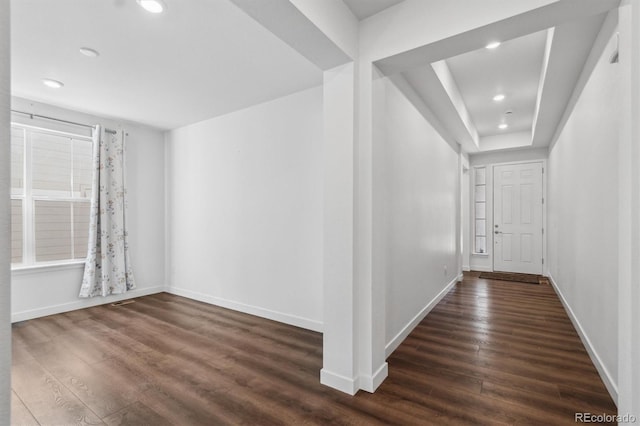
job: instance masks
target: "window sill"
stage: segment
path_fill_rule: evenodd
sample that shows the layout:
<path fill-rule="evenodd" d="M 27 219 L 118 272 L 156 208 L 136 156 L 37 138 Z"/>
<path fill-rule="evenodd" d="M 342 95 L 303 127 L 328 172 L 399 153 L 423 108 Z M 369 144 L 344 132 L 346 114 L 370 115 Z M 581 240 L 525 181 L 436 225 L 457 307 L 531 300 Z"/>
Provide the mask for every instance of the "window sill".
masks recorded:
<path fill-rule="evenodd" d="M 474 256 L 489 257 L 490 254 L 488 253 L 475 253 L 475 252 L 471 254 Z"/>
<path fill-rule="evenodd" d="M 20 275 L 38 273 L 46 273 L 56 271 L 68 270 L 73 269 L 82 269 L 85 263 L 84 259 L 79 261 L 72 261 L 61 263 L 47 263 L 25 266 L 20 266 L 12 267 L 11 271 L 12 275 Z"/>

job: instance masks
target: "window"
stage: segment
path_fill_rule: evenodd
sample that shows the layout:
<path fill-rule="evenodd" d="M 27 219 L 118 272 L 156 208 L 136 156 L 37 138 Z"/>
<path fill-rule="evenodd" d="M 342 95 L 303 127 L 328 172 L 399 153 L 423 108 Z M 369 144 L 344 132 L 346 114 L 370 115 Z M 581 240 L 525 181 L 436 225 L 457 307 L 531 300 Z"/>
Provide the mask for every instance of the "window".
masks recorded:
<path fill-rule="evenodd" d="M 11 178 L 12 242 L 11 261 L 14 266 L 29 266 L 37 264 L 66 262 L 85 258 L 87 253 L 90 203 L 92 180 L 92 142 L 89 137 L 13 124 L 11 131 Z"/>
<path fill-rule="evenodd" d="M 474 233 L 475 237 L 474 252 L 477 254 L 483 254 L 487 253 L 487 244 L 486 209 L 486 167 L 476 167 L 474 170 L 474 216 L 475 220 Z"/>

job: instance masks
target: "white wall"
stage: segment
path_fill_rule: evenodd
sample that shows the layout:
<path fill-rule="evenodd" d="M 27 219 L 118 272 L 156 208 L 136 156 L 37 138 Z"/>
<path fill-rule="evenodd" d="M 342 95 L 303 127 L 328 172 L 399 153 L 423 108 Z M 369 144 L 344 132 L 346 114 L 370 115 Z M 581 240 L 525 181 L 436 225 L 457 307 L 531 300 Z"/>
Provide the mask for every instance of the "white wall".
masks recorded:
<path fill-rule="evenodd" d="M 640 310 L 637 305 L 640 298 L 640 213 L 640 78 L 640 2 L 625 0 L 620 10 L 619 18 L 620 34 L 620 59 L 623 109 L 622 114 L 623 121 L 619 146 L 618 183 L 620 208 L 618 212 L 620 220 L 618 228 L 619 264 L 619 284 L 618 299 L 619 303 L 618 346 L 618 384 L 619 388 L 618 413 L 628 413 L 640 418 L 640 344 Z"/>
<path fill-rule="evenodd" d="M 461 194 L 462 199 L 461 203 L 462 227 L 461 225 L 462 239 L 462 271 L 470 271 L 470 262 L 472 247 L 472 243 L 471 234 L 472 230 L 471 223 L 471 196 L 470 191 L 471 177 L 471 171 L 468 154 L 464 153 L 462 155 Z"/>
<path fill-rule="evenodd" d="M 532 140 L 531 131 L 522 131 L 520 132 L 513 132 L 505 134 L 501 134 L 486 136 L 480 138 L 479 145 L 481 152 L 488 151 L 494 151 L 517 148 L 530 148 L 532 144 Z"/>
<path fill-rule="evenodd" d="M 323 255 L 322 139 L 323 135 L 322 106 L 322 88 L 318 87 L 223 116 L 173 130 L 167 134 L 167 194 L 169 290 L 174 293 L 319 331 L 322 325 Z"/>
<path fill-rule="evenodd" d="M 560 136 L 549 155 L 548 180 L 548 270 L 586 346 L 615 400 L 617 378 L 618 274 L 618 147 L 621 107 L 619 96 L 621 95 L 619 65 L 611 65 L 608 61 L 614 47 L 610 43 L 594 70 Z"/>
<path fill-rule="evenodd" d="M 126 174 L 128 185 L 128 215 L 131 255 L 137 288 L 130 293 L 105 298 L 79 299 L 78 294 L 83 272 L 83 264 L 51 268 L 15 271 L 12 274 L 12 321 L 18 321 L 138 296 L 163 291 L 165 285 L 164 260 L 165 201 L 164 196 L 164 137 L 161 131 L 138 124 L 97 117 L 19 98 L 12 98 L 13 109 L 89 124 L 104 123 L 106 127 L 116 129 L 121 125 L 129 134 L 126 143 Z M 88 130 L 75 126 L 68 126 L 46 120 L 33 120 L 17 114 L 12 114 L 12 120 L 22 123 L 89 135 Z"/>
<path fill-rule="evenodd" d="M 381 263 L 377 272 L 384 280 L 386 287 L 386 330 L 387 354 L 394 350 L 444 293 L 458 278 L 458 256 L 456 250 L 457 208 L 459 196 L 458 183 L 460 173 L 459 156 L 397 88 L 385 77 L 384 84 L 375 84 L 376 90 L 384 90 L 384 93 L 373 93 L 377 103 L 381 95 L 385 98 L 384 117 L 374 117 L 377 124 L 376 130 L 384 132 L 384 137 L 375 136 L 374 161 L 375 178 L 374 185 L 375 212 L 374 219 L 375 250 L 383 250 L 374 258 Z M 384 127 L 378 123 L 384 119 Z"/>
<path fill-rule="evenodd" d="M 11 360 L 10 297 L 11 290 L 10 281 L 10 233 L 9 180 L 10 158 L 9 151 L 10 143 L 9 120 L 10 98 L 10 56 L 9 1 L 0 2 L 0 424 L 10 424 Z"/>

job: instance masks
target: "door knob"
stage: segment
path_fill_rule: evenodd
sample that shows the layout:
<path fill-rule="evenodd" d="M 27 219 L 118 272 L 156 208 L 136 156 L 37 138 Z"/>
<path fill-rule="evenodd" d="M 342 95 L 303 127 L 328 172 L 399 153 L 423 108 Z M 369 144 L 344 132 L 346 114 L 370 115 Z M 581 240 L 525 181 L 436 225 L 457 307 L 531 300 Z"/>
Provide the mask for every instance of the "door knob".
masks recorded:
<path fill-rule="evenodd" d="M 497 234 L 501 234 L 502 232 L 497 230 L 493 233 Z"/>

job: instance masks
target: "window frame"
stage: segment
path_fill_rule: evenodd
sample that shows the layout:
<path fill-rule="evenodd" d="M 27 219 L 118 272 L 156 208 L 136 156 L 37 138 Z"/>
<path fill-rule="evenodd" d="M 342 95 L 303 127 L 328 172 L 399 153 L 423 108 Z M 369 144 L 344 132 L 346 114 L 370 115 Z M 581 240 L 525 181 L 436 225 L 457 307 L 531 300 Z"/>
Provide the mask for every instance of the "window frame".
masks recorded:
<path fill-rule="evenodd" d="M 488 217 L 488 204 L 487 200 L 488 194 L 488 167 L 484 165 L 479 166 L 475 166 L 472 168 L 473 172 L 472 199 L 472 215 L 473 219 L 472 223 L 473 247 L 472 254 L 479 256 L 490 256 L 490 248 L 489 241 L 490 241 Z M 483 204 L 485 211 L 484 218 L 477 218 L 477 212 L 478 204 Z M 484 235 L 480 235 L 477 225 L 477 220 L 484 220 L 485 226 Z M 478 187 L 484 187 L 484 200 L 477 201 L 476 196 Z M 485 251 L 479 251 L 477 242 L 479 238 L 484 238 L 485 242 Z M 484 171 L 484 182 L 480 183 L 477 179 L 479 169 Z"/>
<path fill-rule="evenodd" d="M 73 206 L 71 210 L 71 234 L 70 243 L 71 258 L 58 260 L 36 261 L 36 239 L 35 230 L 36 226 L 35 205 L 37 201 L 55 201 L 72 203 L 83 202 L 91 203 L 90 194 L 87 198 L 79 197 L 74 197 L 73 187 L 74 153 L 73 143 L 71 143 L 71 190 L 68 196 L 42 195 L 33 195 L 33 144 L 32 133 L 39 133 L 60 136 L 74 140 L 88 141 L 93 149 L 93 137 L 77 133 L 30 125 L 12 121 L 10 127 L 12 131 L 17 128 L 23 131 L 23 156 L 22 160 L 23 168 L 23 186 L 21 195 L 15 194 L 12 186 L 10 197 L 11 201 L 16 200 L 22 200 L 22 243 L 23 247 L 21 263 L 11 263 L 11 271 L 21 271 L 33 269 L 42 270 L 47 270 L 51 268 L 77 265 L 85 263 L 85 258 L 75 258 L 75 244 Z"/>

